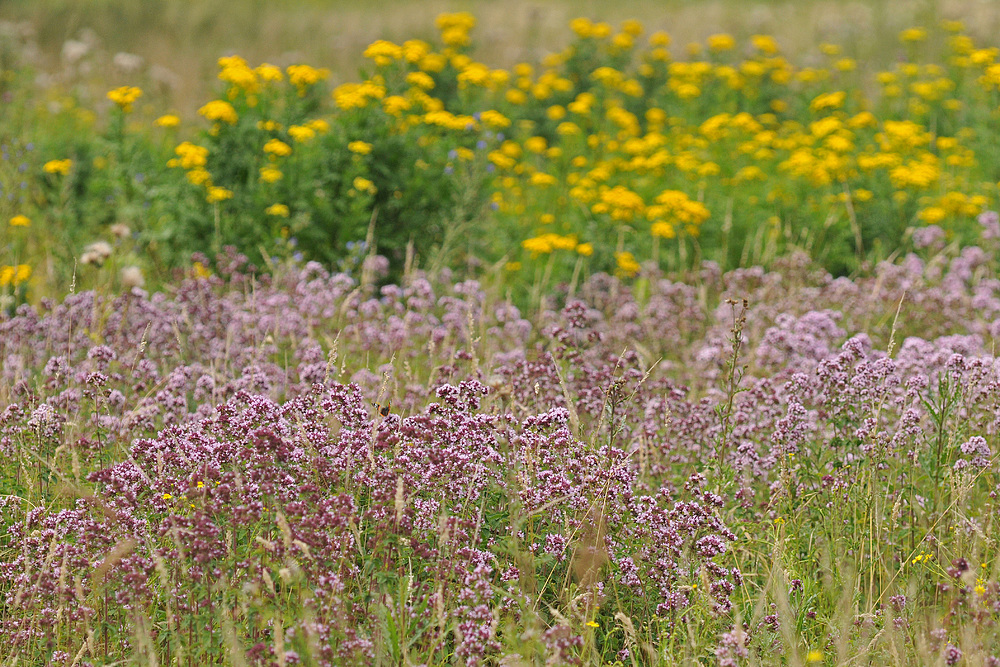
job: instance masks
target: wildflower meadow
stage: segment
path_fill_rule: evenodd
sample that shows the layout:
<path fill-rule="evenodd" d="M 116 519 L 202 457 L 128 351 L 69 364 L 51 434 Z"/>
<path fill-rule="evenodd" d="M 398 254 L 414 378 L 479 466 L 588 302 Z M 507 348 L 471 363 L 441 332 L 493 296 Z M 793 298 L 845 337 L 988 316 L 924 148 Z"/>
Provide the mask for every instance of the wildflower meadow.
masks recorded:
<path fill-rule="evenodd" d="M 351 75 L 316 62 L 255 62 L 235 52 L 213 59 L 213 95 L 188 108 L 173 107 L 164 72 L 123 51 L 104 70 L 91 38 L 66 41 L 56 75 L 32 62 L 34 34 L 22 24 L 0 24 L 0 652 L 2 665 L 792 665 L 1000 665 L 1000 358 L 1000 151 L 1000 45 L 976 39 L 958 15 L 893 31 L 891 67 L 873 67 L 834 41 L 787 53 L 773 34 L 712 32 L 686 45 L 639 22 L 574 18 L 543 58 L 493 64 L 476 52 L 477 16 L 455 11 L 433 19 L 433 36 L 371 41 Z"/>

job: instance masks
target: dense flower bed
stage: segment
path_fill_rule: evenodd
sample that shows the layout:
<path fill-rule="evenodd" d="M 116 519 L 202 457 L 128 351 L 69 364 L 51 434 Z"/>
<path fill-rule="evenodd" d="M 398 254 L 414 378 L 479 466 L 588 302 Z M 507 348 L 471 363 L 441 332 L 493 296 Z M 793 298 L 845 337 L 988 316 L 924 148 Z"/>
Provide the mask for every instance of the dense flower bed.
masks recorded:
<path fill-rule="evenodd" d="M 238 664 L 486 663 L 498 660 L 670 664 L 686 659 L 737 664 L 744 658 L 816 662 L 904 655 L 915 661 L 996 660 L 1000 561 L 996 559 L 998 380 L 993 344 L 1000 331 L 1000 293 L 994 249 L 942 247 L 931 238 L 921 254 L 878 266 L 870 279 L 835 278 L 803 256 L 786 257 L 772 272 L 754 268 L 725 272 L 707 262 L 682 283 L 648 271 L 634 284 L 600 273 L 537 313 L 525 313 L 478 283 L 416 273 L 382 288 L 315 265 L 284 264 L 272 275 L 256 276 L 245 258 L 231 251 L 215 260 L 219 274 L 185 279 L 172 293 L 75 294 L 0 318 L 0 500 L 5 538 L 0 539 L 0 633 L 4 660 L 35 664 L 107 664 L 124 659 L 201 664 L 222 659 Z"/>

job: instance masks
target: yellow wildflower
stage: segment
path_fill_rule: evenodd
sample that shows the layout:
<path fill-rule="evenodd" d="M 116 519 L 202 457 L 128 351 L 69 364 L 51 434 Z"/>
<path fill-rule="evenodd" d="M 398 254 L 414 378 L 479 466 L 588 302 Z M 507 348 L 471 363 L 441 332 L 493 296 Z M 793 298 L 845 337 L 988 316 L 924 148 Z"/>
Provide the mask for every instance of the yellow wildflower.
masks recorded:
<path fill-rule="evenodd" d="M 161 116 L 154 121 L 154 125 L 161 127 L 168 128 L 178 127 L 180 119 L 177 115 L 171 114 L 167 114 L 162 116 Z"/>
<path fill-rule="evenodd" d="M 661 221 L 657 221 L 652 224 L 651 229 L 651 235 L 662 238 L 676 238 L 676 232 L 673 225 L 667 222 Z"/>
<path fill-rule="evenodd" d="M 179 160 L 172 160 L 167 166 L 178 166 L 187 169 L 192 169 L 198 167 L 202 167 L 207 163 L 208 149 L 204 147 L 185 141 L 178 145 L 175 149 L 175 153 L 179 156 Z"/>
<path fill-rule="evenodd" d="M 905 43 L 913 43 L 923 41 L 927 38 L 927 33 L 926 29 L 918 27 L 906 29 L 899 33 L 899 40 Z"/>
<path fill-rule="evenodd" d="M 353 153 L 361 155 L 366 155 L 371 153 L 372 149 L 372 144 L 363 141 L 357 140 L 358 141 L 353 141 L 348 144 L 348 150 Z"/>
<path fill-rule="evenodd" d="M 221 121 L 231 125 L 235 124 L 239 117 L 231 104 L 223 100 L 214 100 L 206 104 L 199 109 L 198 113 L 209 120 L 216 121 Z"/>
<path fill-rule="evenodd" d="M 256 71 L 250 67 L 244 59 L 238 56 L 232 56 L 219 59 L 218 63 L 221 69 L 218 78 L 223 81 L 232 84 L 235 88 L 240 89 L 248 93 L 254 93 L 258 91 L 260 87 Z M 235 90 L 231 94 L 235 94 Z"/>
<path fill-rule="evenodd" d="M 544 235 L 523 240 L 521 244 L 524 249 L 530 251 L 533 257 L 542 254 L 550 254 L 554 247 L 550 238 L 557 235 L 549 234 Z"/>
<path fill-rule="evenodd" d="M 323 134 L 329 131 L 330 125 L 326 120 L 320 119 L 314 119 L 307 122 L 305 125 L 319 134 Z"/>
<path fill-rule="evenodd" d="M 304 96 L 308 87 L 314 85 L 320 81 L 326 79 L 330 74 L 330 70 L 323 68 L 314 68 L 308 65 L 291 65 L 286 68 L 286 72 L 291 83 L 297 87 L 299 96 Z"/>
<path fill-rule="evenodd" d="M 585 39 L 593 36 L 594 26 L 590 19 L 584 17 L 580 17 L 572 20 L 569 25 L 572 31 L 580 38 Z"/>
<path fill-rule="evenodd" d="M 630 278 L 635 276 L 641 268 L 631 252 L 615 252 L 616 266 L 615 274 L 621 277 L 626 277 Z"/>
<path fill-rule="evenodd" d="M 292 148 L 284 142 L 275 138 L 271 138 L 263 147 L 264 152 L 274 156 L 285 157 L 292 153 Z"/>
<path fill-rule="evenodd" d="M 316 136 L 315 130 L 307 126 L 293 125 L 288 128 L 289 135 L 296 143 L 303 143 L 310 140 Z"/>
<path fill-rule="evenodd" d="M 371 194 L 376 194 L 377 189 L 373 182 L 363 177 L 359 176 L 354 178 L 352 184 L 354 189 L 360 192 L 365 192 Z"/>
<path fill-rule="evenodd" d="M 435 87 L 435 83 L 432 77 L 428 73 L 421 71 L 408 73 L 405 80 L 412 86 L 425 90 L 429 90 Z"/>
<path fill-rule="evenodd" d="M 63 159 L 61 160 L 53 160 L 46 162 L 43 166 L 43 170 L 45 173 L 65 175 L 68 174 L 72 166 L 72 159 Z"/>
<path fill-rule="evenodd" d="M 186 172 L 186 179 L 192 184 L 198 186 L 207 185 L 211 185 L 211 175 L 207 170 L 201 167 L 196 167 Z"/>
<path fill-rule="evenodd" d="M 283 177 L 283 173 L 277 168 L 269 166 L 259 168 L 259 180 L 266 183 L 273 183 L 279 180 Z"/>
<path fill-rule="evenodd" d="M 290 212 L 288 206 L 280 203 L 275 203 L 265 209 L 265 214 L 281 217 L 288 217 Z"/>
<path fill-rule="evenodd" d="M 409 110 L 411 106 L 411 101 L 403 96 L 397 95 L 386 96 L 382 101 L 383 108 L 390 116 L 398 116 L 402 114 L 402 112 Z"/>
<path fill-rule="evenodd" d="M 206 200 L 210 203 L 216 203 L 233 198 L 233 192 L 225 188 L 216 186 L 211 186 L 207 188 Z"/>
<path fill-rule="evenodd" d="M 107 92 L 107 98 L 116 104 L 124 112 L 129 114 L 132 110 L 132 106 L 137 99 L 142 96 L 143 92 L 140 88 L 133 86 L 123 86 Z"/>
<path fill-rule="evenodd" d="M 557 183 L 556 177 L 543 172 L 534 172 L 529 179 L 529 183 L 537 187 L 548 187 Z"/>
<path fill-rule="evenodd" d="M 485 110 L 480 115 L 480 121 L 487 127 L 494 129 L 502 129 L 510 126 L 512 121 L 498 111 L 492 110 Z"/>
<path fill-rule="evenodd" d="M 16 286 L 27 281 L 30 277 L 32 273 L 32 269 L 30 265 L 26 264 L 19 264 L 15 269 L 14 275 L 12 281 L 12 283 Z"/>
<path fill-rule="evenodd" d="M 779 50 L 777 43 L 773 37 L 768 35 L 755 35 L 751 37 L 751 42 L 757 50 L 766 55 L 775 55 Z"/>
<path fill-rule="evenodd" d="M 846 91 L 835 91 L 819 95 L 812 100 L 810 104 L 810 111 L 817 112 L 830 109 L 837 109 L 843 106 L 846 96 Z"/>
<path fill-rule="evenodd" d="M 509 89 L 505 94 L 505 99 L 510 103 L 516 105 L 524 104 L 527 100 L 527 95 L 523 91 L 516 89 Z"/>
<path fill-rule="evenodd" d="M 29 226 L 31 222 L 29 218 L 22 214 L 18 214 L 10 218 L 9 222 L 10 226 L 18 226 L 25 227 Z"/>
<path fill-rule="evenodd" d="M 374 61 L 376 65 L 380 67 L 388 65 L 395 61 L 403 58 L 403 48 L 395 43 L 385 40 L 377 40 L 368 46 L 364 52 L 363 56 Z"/>
<path fill-rule="evenodd" d="M 736 47 L 735 39 L 729 34 L 721 33 L 723 34 L 713 34 L 707 38 L 707 44 L 710 51 L 715 52 L 721 52 L 731 50 Z"/>
<path fill-rule="evenodd" d="M 206 266 L 200 262 L 195 261 L 193 265 L 193 272 L 195 276 L 200 279 L 207 278 L 212 275 L 210 270 Z"/>
<path fill-rule="evenodd" d="M 254 70 L 261 81 L 268 82 L 279 82 L 283 80 L 283 75 L 281 69 L 278 67 L 267 63 L 263 63 Z"/>

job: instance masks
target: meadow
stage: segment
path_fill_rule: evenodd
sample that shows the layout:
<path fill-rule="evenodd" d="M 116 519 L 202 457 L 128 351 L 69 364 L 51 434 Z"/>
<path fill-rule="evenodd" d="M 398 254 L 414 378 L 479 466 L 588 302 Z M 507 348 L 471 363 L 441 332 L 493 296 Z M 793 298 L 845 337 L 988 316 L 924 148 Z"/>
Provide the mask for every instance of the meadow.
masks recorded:
<path fill-rule="evenodd" d="M 0 37 L 0 223 L 0 663 L 14 665 L 562 665 L 1000 665 L 1000 485 L 996 456 L 1000 411 L 1000 197 L 1000 52 L 982 15 L 915 2 L 895 17 L 883 3 L 840 8 L 877 18 L 881 50 L 842 27 L 844 42 L 760 31 L 750 22 L 684 38 L 632 19 L 569 18 L 562 33 L 534 33 L 504 54 L 475 45 L 482 23 L 470 12 L 440 12 L 424 34 L 370 40 L 355 53 L 356 76 L 333 60 L 253 60 L 252 51 L 214 56 L 204 98 L 187 100 L 145 54 L 104 52 L 84 35 L 50 34 L 59 21 L 5 24 Z M 301 2 L 278 31 L 321 10 Z M 52 1 L 52 14 L 70 26 L 73 6 Z M 58 41 L 57 66 L 44 66 L 46 39 Z M 4 8 L 30 16 L 31 2 Z"/>

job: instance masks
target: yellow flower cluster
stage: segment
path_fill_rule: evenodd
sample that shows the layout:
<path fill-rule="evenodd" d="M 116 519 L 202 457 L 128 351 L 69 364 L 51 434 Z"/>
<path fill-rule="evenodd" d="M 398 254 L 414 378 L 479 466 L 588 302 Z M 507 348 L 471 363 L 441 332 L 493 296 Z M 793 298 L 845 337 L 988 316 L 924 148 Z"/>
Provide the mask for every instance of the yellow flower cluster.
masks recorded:
<path fill-rule="evenodd" d="M 363 177 L 359 176 L 353 179 L 352 186 L 355 191 L 374 195 L 378 190 L 372 181 Z"/>
<path fill-rule="evenodd" d="M 372 149 L 372 144 L 361 141 L 353 141 L 348 143 L 348 151 L 361 155 L 366 155 L 370 153 Z"/>
<path fill-rule="evenodd" d="M 670 238 L 672 248 L 706 248 L 722 224 L 776 231 L 789 220 L 823 220 L 833 230 L 869 225 L 939 224 L 959 227 L 998 201 L 998 184 L 981 136 L 964 127 L 973 104 L 977 110 L 1000 89 L 1000 48 L 979 48 L 961 27 L 947 23 L 943 40 L 923 27 L 900 32 L 901 50 L 916 57 L 925 42 L 948 44 L 950 58 L 943 64 L 903 62 L 875 75 L 872 85 L 856 86 L 858 64 L 836 44 L 818 44 L 807 68 L 791 64 L 772 35 L 754 35 L 742 46 L 731 34 L 718 33 L 688 48 L 686 60 L 670 53 L 671 36 L 659 31 L 642 43 L 643 24 L 627 20 L 618 27 L 580 17 L 569 24 L 577 40 L 538 63 L 496 69 L 469 56 L 474 17 L 462 11 L 437 17 L 440 40 L 374 41 L 363 52 L 375 71 L 364 81 L 340 84 L 332 90 L 333 111 L 326 119 L 304 120 L 291 114 L 261 115 L 231 131 L 257 131 L 262 152 L 249 168 L 258 184 L 294 184 L 293 172 L 323 148 L 347 152 L 352 170 L 369 168 L 384 151 L 386 134 L 428 154 L 412 162 L 429 174 L 435 158 L 446 175 L 462 163 L 486 182 L 499 225 L 515 230 L 526 260 L 507 263 L 537 268 L 531 257 L 571 268 L 600 249 L 593 261 L 625 278 L 636 275 L 647 257 L 659 261 L 660 243 Z M 199 109 L 219 133 L 257 110 L 285 109 L 291 95 L 269 97 L 283 80 L 302 97 L 330 73 L 305 65 L 252 67 L 238 55 L 219 59 L 219 79 L 229 85 L 228 94 Z M 216 185 L 206 168 L 208 149 L 184 142 L 169 165 L 181 167 L 214 204 L 234 195 Z M 371 173 L 352 171 L 345 176 L 356 203 L 377 192 Z M 142 91 L 122 88 L 108 94 L 126 112 Z M 264 213 L 282 218 L 290 214 L 285 204 L 271 204 Z M 334 141 L 317 139 L 333 124 L 341 125 Z M 177 116 L 162 116 L 155 124 L 173 128 Z"/>
<path fill-rule="evenodd" d="M 21 264 L 14 266 L 4 265 L 0 266 L 0 287 L 5 287 L 9 285 L 16 287 L 24 283 L 31 277 L 32 271 L 31 266 L 26 264 Z"/>
<path fill-rule="evenodd" d="M 469 33 L 476 24 L 475 16 L 467 12 L 450 13 L 437 16 L 435 23 L 441 34 L 442 43 L 450 47 L 456 48 L 468 46 L 471 41 Z"/>
<path fill-rule="evenodd" d="M 143 92 L 140 88 L 133 86 L 123 86 L 112 90 L 107 93 L 107 98 L 116 104 L 124 113 L 130 113 L 136 100 L 142 96 Z"/>
<path fill-rule="evenodd" d="M 206 190 L 206 200 L 210 203 L 217 203 L 232 198 L 234 193 L 231 191 L 225 188 L 217 186 L 209 186 Z"/>
<path fill-rule="evenodd" d="M 565 236 L 553 233 L 546 233 L 541 235 L 524 240 L 520 245 L 534 256 L 545 254 L 550 254 L 557 250 L 574 251 L 583 256 L 590 256 L 593 251 L 592 244 L 578 243 L 576 235 L 569 235 Z"/>
<path fill-rule="evenodd" d="M 218 121 L 233 125 L 238 121 L 238 116 L 236 111 L 232 105 L 228 102 L 223 100 L 215 100 L 206 104 L 199 109 L 198 113 L 207 119 L 213 121 Z"/>
<path fill-rule="evenodd" d="M 293 152 L 291 147 L 286 143 L 276 138 L 272 138 L 265 143 L 263 147 L 263 151 L 270 156 L 275 157 L 287 157 Z"/>
<path fill-rule="evenodd" d="M 355 109 L 363 109 L 373 100 L 381 100 L 385 95 L 385 85 L 377 81 L 373 80 L 362 83 L 346 83 L 335 88 L 332 94 L 337 107 L 345 112 Z"/>
<path fill-rule="evenodd" d="M 315 68 L 308 65 L 301 64 L 299 65 L 291 65 L 286 68 L 286 72 L 289 80 L 296 88 L 300 97 L 304 97 L 309 88 L 326 79 L 330 76 L 330 70 L 323 68 Z"/>
<path fill-rule="evenodd" d="M 177 127 L 180 123 L 180 119 L 177 115 L 171 114 L 167 114 L 157 118 L 154 122 L 155 126 L 166 128 L 172 128 Z"/>
<path fill-rule="evenodd" d="M 639 271 L 641 267 L 631 252 L 625 251 L 615 252 L 616 268 L 616 273 L 619 277 L 630 278 L 635 276 Z"/>
<path fill-rule="evenodd" d="M 43 171 L 50 174 L 67 175 L 71 168 L 73 163 L 71 159 L 62 159 L 60 160 L 50 160 L 43 165 Z"/>
<path fill-rule="evenodd" d="M 175 154 L 179 157 L 169 160 L 168 167 L 180 167 L 187 170 L 203 167 L 207 164 L 208 150 L 207 148 L 185 141 L 178 145 L 175 149 Z"/>
<path fill-rule="evenodd" d="M 219 58 L 218 63 L 220 70 L 217 78 L 231 84 L 234 88 L 252 94 L 260 91 L 260 82 L 257 74 L 242 57 L 233 56 Z"/>

